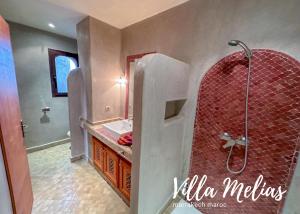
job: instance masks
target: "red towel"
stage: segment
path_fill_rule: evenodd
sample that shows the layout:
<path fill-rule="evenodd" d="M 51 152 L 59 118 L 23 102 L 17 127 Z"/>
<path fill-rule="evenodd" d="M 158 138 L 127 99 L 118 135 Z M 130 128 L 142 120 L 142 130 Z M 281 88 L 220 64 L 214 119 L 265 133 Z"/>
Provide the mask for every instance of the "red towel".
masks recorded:
<path fill-rule="evenodd" d="M 124 145 L 128 146 L 132 145 L 132 133 L 130 133 L 124 136 L 119 138 L 118 142 L 120 145 Z"/>

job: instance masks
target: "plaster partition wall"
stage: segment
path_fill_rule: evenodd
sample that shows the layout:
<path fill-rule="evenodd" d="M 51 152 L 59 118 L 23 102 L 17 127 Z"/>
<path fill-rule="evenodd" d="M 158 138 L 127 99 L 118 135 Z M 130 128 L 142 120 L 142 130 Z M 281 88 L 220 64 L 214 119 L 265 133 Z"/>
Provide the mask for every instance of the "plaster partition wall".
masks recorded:
<path fill-rule="evenodd" d="M 116 82 L 122 73 L 120 64 L 121 42 L 121 31 L 118 29 L 91 17 L 87 17 L 77 25 L 77 31 L 79 55 L 79 59 L 83 73 L 84 74 L 87 100 L 87 120 L 91 123 L 95 123 L 114 118 L 119 118 L 121 110 L 120 98 L 122 90 Z"/>
<path fill-rule="evenodd" d="M 142 58 L 137 64 L 135 75 L 134 103 L 135 109 L 133 113 L 134 124 L 133 129 L 133 142 L 132 181 L 131 204 L 131 209 L 133 213 L 151 214 L 160 212 L 165 205 L 165 203 L 171 199 L 173 192 L 173 181 L 176 176 L 180 180 L 180 159 L 186 115 L 187 113 L 182 108 L 177 115 L 169 119 L 165 119 L 166 106 L 168 101 L 187 100 L 187 94 L 189 75 L 189 66 L 185 63 L 171 58 L 161 54 L 150 54 Z"/>
<path fill-rule="evenodd" d="M 83 114 L 84 119 L 91 121 L 92 121 L 92 88 L 91 67 L 91 52 L 90 31 L 90 21 L 89 17 L 87 17 L 77 24 L 76 29 L 77 27 L 77 36 L 78 52 L 78 56 L 79 58 L 81 71 L 83 75 L 85 93 L 86 101 L 85 100 L 86 105 L 86 107 L 85 105 L 86 111 L 84 115 Z"/>
<path fill-rule="evenodd" d="M 39 146 L 56 141 L 59 141 L 68 138 L 67 133 L 69 129 L 69 121 L 67 97 L 52 97 L 51 88 L 48 54 L 48 48 L 61 50 L 76 53 L 77 51 L 77 47 L 76 40 L 68 38 L 15 23 L 9 22 L 16 69 L 16 74 L 20 99 L 21 110 L 24 123 L 29 126 L 25 130 L 25 143 L 27 148 Z M 41 108 L 46 107 L 47 106 L 51 107 L 51 111 L 47 113 L 50 120 L 48 123 L 42 123 L 40 120 L 43 115 Z"/>
<path fill-rule="evenodd" d="M 84 130 L 82 127 L 82 123 L 81 118 L 85 117 L 86 107 L 86 95 L 85 91 L 84 84 L 83 74 L 80 68 L 76 68 L 69 73 L 68 80 L 68 94 L 69 114 L 71 141 L 71 162 L 81 158 L 85 155 L 86 148 L 84 142 L 85 142 L 84 137 Z"/>

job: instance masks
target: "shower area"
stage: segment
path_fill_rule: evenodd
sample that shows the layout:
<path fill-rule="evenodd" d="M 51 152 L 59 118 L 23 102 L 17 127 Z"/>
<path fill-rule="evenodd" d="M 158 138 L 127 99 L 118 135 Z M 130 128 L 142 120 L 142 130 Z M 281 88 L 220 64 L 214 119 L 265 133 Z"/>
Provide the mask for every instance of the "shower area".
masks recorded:
<path fill-rule="evenodd" d="M 226 203 L 226 208 L 211 208 L 203 207 L 198 209 L 204 213 L 228 213 L 232 214 L 245 213 L 267 214 L 282 213 L 284 201 L 276 201 L 270 197 L 261 197 L 255 202 L 250 199 L 245 199 L 243 203 L 237 203 L 235 195 L 222 198 L 223 181 L 227 176 L 247 185 L 253 186 L 258 176 L 263 175 L 267 186 L 276 187 L 281 186 L 284 190 L 288 190 L 296 166 L 300 145 L 300 63 L 286 54 L 272 50 L 264 49 L 248 49 L 244 43 L 233 39 L 228 45 L 235 46 L 241 46 L 244 50 L 228 55 L 211 67 L 202 80 L 199 88 L 196 113 L 190 170 L 189 177 L 207 175 L 208 179 L 205 185 L 216 188 L 221 192 L 214 199 L 205 198 L 202 202 Z"/>

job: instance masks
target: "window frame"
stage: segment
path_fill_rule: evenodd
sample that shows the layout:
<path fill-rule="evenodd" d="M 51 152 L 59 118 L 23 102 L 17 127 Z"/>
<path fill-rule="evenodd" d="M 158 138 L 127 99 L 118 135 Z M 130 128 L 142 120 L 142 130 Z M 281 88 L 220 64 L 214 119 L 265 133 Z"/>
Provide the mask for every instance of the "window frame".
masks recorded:
<path fill-rule="evenodd" d="M 79 67 L 79 65 L 78 54 L 60 50 L 50 49 L 50 48 L 48 49 L 49 63 L 50 75 L 51 85 L 52 97 L 67 97 L 68 95 L 68 93 L 62 93 L 58 92 L 57 86 L 56 75 L 56 71 L 55 58 L 58 56 L 63 56 L 73 58 L 77 61 L 77 67 Z"/>

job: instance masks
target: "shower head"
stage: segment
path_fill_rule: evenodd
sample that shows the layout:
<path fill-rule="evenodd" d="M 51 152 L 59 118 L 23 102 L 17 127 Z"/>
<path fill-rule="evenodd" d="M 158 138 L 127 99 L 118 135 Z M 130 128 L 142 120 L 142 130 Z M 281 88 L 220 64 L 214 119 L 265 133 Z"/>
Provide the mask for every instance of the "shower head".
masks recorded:
<path fill-rule="evenodd" d="M 249 60 L 252 56 L 252 52 L 251 49 L 248 48 L 246 44 L 241 41 L 237 40 L 230 40 L 228 43 L 228 45 L 233 46 L 241 46 L 245 52 L 245 53 L 248 59 L 249 57 Z"/>
<path fill-rule="evenodd" d="M 237 46 L 238 44 L 238 40 L 230 40 L 228 43 L 228 45 L 233 46 Z"/>

